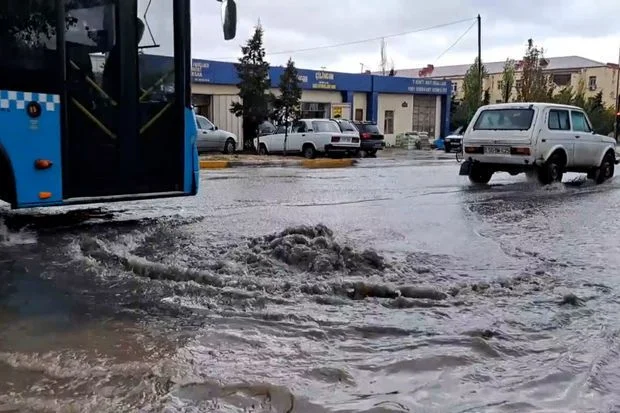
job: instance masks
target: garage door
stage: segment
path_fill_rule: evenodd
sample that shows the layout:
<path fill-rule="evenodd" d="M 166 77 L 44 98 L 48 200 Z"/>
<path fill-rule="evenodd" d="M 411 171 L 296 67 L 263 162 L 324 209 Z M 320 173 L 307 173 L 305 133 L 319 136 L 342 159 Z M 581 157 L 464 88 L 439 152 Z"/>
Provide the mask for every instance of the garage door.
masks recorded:
<path fill-rule="evenodd" d="M 436 105 L 437 98 L 433 95 L 415 95 L 413 101 L 413 120 L 412 118 L 413 131 L 422 132 L 427 132 L 431 137 L 435 137 Z"/>

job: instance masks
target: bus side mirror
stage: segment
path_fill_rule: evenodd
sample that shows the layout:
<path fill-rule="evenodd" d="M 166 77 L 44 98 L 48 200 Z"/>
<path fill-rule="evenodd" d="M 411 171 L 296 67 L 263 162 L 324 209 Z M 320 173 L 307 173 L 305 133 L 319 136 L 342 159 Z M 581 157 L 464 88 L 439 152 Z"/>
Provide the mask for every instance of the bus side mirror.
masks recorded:
<path fill-rule="evenodd" d="M 234 0 L 216 0 L 222 3 L 221 8 L 221 12 L 223 31 L 225 40 L 229 40 L 234 39 L 236 35 L 237 21 L 237 9 L 236 4 Z"/>

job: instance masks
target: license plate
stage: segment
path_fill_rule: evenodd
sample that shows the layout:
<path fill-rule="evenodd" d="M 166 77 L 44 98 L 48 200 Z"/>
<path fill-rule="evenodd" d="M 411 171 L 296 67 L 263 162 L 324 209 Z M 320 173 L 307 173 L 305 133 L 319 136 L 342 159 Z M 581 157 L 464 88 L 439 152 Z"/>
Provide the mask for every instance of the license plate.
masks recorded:
<path fill-rule="evenodd" d="M 485 154 L 494 155 L 510 155 L 510 147 L 508 146 L 485 146 L 484 148 L 484 152 Z"/>
<path fill-rule="evenodd" d="M 351 142 L 351 138 L 347 137 L 342 137 L 341 139 L 341 143 L 342 142 L 350 143 Z"/>
<path fill-rule="evenodd" d="M 376 143 L 375 145 L 374 143 L 374 148 L 378 149 L 382 148 L 382 144 L 380 143 Z"/>

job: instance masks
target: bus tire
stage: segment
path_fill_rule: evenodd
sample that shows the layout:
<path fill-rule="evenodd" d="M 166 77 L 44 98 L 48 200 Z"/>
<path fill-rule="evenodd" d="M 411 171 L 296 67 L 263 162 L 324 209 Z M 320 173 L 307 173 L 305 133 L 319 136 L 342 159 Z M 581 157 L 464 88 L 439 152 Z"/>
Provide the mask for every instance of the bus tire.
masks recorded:
<path fill-rule="evenodd" d="M 2 147 L 0 147 L 0 199 L 11 204 L 14 209 L 16 205 L 16 195 L 15 180 L 13 170 L 10 162 L 7 156 Z"/>

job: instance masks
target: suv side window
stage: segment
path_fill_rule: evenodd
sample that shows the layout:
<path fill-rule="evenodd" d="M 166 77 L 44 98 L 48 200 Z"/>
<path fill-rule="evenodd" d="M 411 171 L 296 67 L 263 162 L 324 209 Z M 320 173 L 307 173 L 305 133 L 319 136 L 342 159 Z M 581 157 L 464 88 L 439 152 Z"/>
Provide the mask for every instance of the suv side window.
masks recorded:
<path fill-rule="evenodd" d="M 305 122 L 297 121 L 299 122 L 295 122 L 292 128 L 293 129 L 293 133 L 301 133 L 306 131 L 306 126 Z"/>
<path fill-rule="evenodd" d="M 584 132 L 590 133 L 592 130 L 590 127 L 589 123 L 584 113 L 579 111 L 571 111 L 571 120 L 573 127 L 573 131 Z"/>
<path fill-rule="evenodd" d="M 549 112 L 548 125 L 548 130 L 570 130 L 569 114 L 568 110 L 551 109 Z"/>

